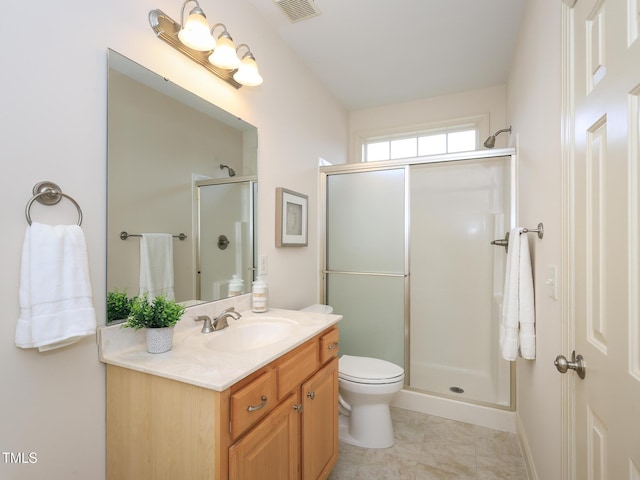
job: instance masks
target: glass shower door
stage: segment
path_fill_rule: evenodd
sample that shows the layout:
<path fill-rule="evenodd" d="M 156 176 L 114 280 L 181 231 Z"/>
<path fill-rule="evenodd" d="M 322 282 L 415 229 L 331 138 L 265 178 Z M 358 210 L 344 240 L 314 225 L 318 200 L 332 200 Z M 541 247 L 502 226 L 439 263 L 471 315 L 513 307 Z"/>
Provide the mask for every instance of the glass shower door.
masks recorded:
<path fill-rule="evenodd" d="M 511 363 L 501 359 L 498 343 L 506 257 L 504 248 L 489 244 L 493 239 L 501 239 L 515 222 L 515 155 L 483 157 L 383 167 L 348 166 L 326 170 L 326 211 L 325 300 L 344 318 L 340 323 L 341 353 L 385 359 L 405 369 L 405 388 L 419 392 L 455 398 L 463 401 L 510 408 L 513 400 Z"/>
<path fill-rule="evenodd" d="M 345 354 L 376 357 L 404 366 L 405 327 L 407 298 L 406 293 L 406 169 L 402 168 L 330 175 L 327 178 L 327 243 L 325 278 L 327 303 L 333 306 L 335 312 L 343 315 L 344 319 L 340 322 L 341 352 Z"/>

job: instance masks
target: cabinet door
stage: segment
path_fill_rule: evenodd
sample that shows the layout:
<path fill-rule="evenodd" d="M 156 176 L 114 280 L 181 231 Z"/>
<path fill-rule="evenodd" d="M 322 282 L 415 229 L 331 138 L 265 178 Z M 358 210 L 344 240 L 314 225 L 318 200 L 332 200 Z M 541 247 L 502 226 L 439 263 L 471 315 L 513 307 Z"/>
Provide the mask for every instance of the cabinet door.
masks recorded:
<path fill-rule="evenodd" d="M 267 479 L 290 480 L 295 480 L 299 479 L 300 463 L 300 413 L 294 408 L 299 402 L 299 393 L 292 393 L 254 428 L 240 440 L 229 448 L 229 480 L 263 480 Z"/>
<path fill-rule="evenodd" d="M 338 452 L 338 359 L 334 358 L 302 386 L 303 403 L 302 416 L 302 480 L 311 480 L 326 479 L 336 463 Z"/>

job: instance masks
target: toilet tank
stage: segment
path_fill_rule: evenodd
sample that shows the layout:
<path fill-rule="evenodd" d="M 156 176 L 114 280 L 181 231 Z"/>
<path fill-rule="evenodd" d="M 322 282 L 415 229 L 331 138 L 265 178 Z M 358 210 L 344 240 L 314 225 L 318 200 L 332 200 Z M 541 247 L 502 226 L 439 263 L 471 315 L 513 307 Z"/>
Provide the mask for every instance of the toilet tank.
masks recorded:
<path fill-rule="evenodd" d="M 303 311 L 313 313 L 317 313 L 330 314 L 334 311 L 332 307 L 328 305 L 318 304 L 314 304 L 301 309 L 300 311 Z"/>

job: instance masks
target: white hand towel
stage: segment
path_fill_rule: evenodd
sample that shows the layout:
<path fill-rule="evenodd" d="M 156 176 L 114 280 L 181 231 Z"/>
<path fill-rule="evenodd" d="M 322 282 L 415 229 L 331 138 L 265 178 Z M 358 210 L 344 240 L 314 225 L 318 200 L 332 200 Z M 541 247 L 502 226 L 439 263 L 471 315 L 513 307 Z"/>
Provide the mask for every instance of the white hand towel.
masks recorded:
<path fill-rule="evenodd" d="M 500 341 L 501 353 L 504 359 L 510 361 L 516 360 L 519 351 L 523 358 L 530 359 L 535 359 L 535 327 L 534 300 L 531 262 L 527 237 L 522 238 L 523 228 L 514 228 L 510 233 L 507 260 L 503 301 L 500 330 Z"/>
<path fill-rule="evenodd" d="M 161 295 L 170 300 L 174 300 L 174 279 L 173 256 L 173 238 L 171 234 L 148 233 L 143 233 L 140 244 L 140 295 L 147 293 L 149 300 Z"/>
<path fill-rule="evenodd" d="M 15 343 L 20 348 L 38 348 L 42 352 L 71 344 L 86 336 L 96 334 L 96 319 L 89 273 L 86 242 L 81 228 L 76 225 L 64 225 L 52 226 L 33 222 L 26 230 L 23 248 L 19 297 L 21 312 L 16 328 Z"/>

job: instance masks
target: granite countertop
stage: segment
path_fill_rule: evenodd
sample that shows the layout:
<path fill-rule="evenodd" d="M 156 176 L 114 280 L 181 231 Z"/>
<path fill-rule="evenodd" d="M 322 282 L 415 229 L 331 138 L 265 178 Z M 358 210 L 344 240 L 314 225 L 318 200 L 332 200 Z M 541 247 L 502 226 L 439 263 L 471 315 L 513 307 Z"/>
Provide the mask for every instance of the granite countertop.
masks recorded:
<path fill-rule="evenodd" d="M 188 310 L 175 327 L 172 350 L 161 354 L 147 354 L 144 331 L 136 331 L 116 325 L 101 327 L 98 332 L 99 359 L 105 363 L 171 379 L 218 391 L 225 390 L 240 380 L 305 342 L 342 319 L 341 315 L 325 314 L 279 309 L 270 309 L 264 314 L 236 308 L 242 316 L 239 320 L 229 319 L 229 328 L 207 334 L 201 333 L 202 322 L 194 322 L 193 317 L 206 314 L 213 319 L 224 305 L 211 312 L 202 313 L 205 307 Z M 243 342 L 237 342 L 239 330 L 245 330 L 241 333 Z M 246 343 L 246 349 L 241 345 Z"/>

